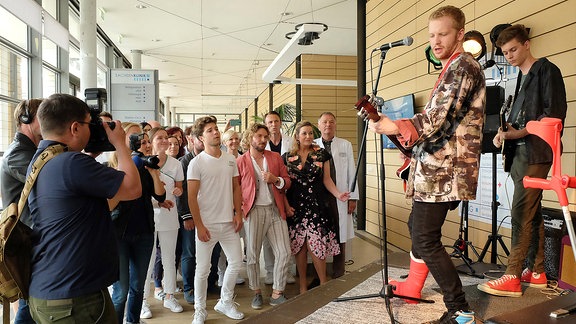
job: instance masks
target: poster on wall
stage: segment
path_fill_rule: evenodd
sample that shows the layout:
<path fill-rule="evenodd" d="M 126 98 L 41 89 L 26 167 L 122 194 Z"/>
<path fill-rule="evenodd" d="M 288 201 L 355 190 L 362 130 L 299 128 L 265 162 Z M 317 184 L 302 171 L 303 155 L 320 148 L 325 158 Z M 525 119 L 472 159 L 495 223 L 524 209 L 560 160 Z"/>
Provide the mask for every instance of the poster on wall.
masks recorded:
<path fill-rule="evenodd" d="M 381 112 L 387 116 L 392 120 L 396 120 L 402 118 L 409 118 L 414 116 L 414 94 L 409 94 L 404 96 L 384 101 Z M 396 148 L 395 144 L 386 136 L 382 134 L 382 142 L 383 148 L 388 149 L 392 149 Z"/>
<path fill-rule="evenodd" d="M 109 82 L 108 101 L 110 107 L 110 111 L 115 119 L 128 122 L 139 122 L 158 119 L 159 88 L 158 75 L 158 70 L 110 69 L 108 78 Z"/>
<path fill-rule="evenodd" d="M 490 224 L 492 223 L 492 204 L 494 199 L 498 207 L 496 218 L 497 225 L 506 228 L 511 228 L 511 223 L 510 212 L 514 188 L 514 184 L 508 173 L 504 172 L 502 165 L 502 154 L 496 154 L 496 165 L 493 165 L 493 153 L 481 154 L 480 168 L 477 192 L 476 200 L 469 202 L 469 220 L 478 220 Z M 496 191 L 494 191 L 492 186 L 493 180 L 496 180 Z M 496 167 L 496 178 L 493 179 L 493 167 Z"/>

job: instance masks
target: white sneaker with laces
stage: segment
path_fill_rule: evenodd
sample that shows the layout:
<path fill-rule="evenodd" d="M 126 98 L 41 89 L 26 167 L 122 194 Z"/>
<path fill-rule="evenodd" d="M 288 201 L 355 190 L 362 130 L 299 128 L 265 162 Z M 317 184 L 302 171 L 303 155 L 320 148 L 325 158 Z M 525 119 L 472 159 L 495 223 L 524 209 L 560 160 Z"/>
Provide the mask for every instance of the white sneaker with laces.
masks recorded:
<path fill-rule="evenodd" d="M 215 305 L 214 310 L 220 313 L 225 315 L 231 319 L 240 320 L 244 318 L 244 314 L 237 309 L 237 303 L 236 303 L 232 300 L 228 301 L 224 301 L 221 299 L 219 299 L 218 303 Z"/>
<path fill-rule="evenodd" d="M 204 324 L 205 321 L 207 316 L 207 313 L 205 309 L 196 309 L 194 314 L 194 318 L 193 319 L 192 324 Z"/>
<path fill-rule="evenodd" d="M 178 313 L 182 312 L 183 310 L 182 306 L 179 304 L 176 298 L 172 296 L 171 298 L 165 298 L 163 304 L 164 307 L 170 309 L 171 312 Z"/>
<path fill-rule="evenodd" d="M 144 300 L 142 305 L 140 317 L 142 319 L 148 319 L 152 318 L 152 314 L 148 304 L 146 300 Z"/>
<path fill-rule="evenodd" d="M 166 293 L 162 290 L 156 291 L 155 289 L 154 294 L 154 298 L 160 301 L 163 301 L 165 297 Z"/>

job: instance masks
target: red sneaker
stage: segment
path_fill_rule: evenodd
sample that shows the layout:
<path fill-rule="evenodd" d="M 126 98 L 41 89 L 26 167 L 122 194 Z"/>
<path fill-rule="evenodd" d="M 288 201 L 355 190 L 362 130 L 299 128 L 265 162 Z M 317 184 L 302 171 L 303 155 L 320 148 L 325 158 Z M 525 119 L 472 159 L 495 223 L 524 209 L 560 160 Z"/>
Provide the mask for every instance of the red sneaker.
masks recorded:
<path fill-rule="evenodd" d="M 521 286 L 520 279 L 513 275 L 503 275 L 501 278 L 489 281 L 485 283 L 477 285 L 477 288 L 482 291 L 489 294 L 498 296 L 513 297 L 522 297 L 522 290 Z"/>
<path fill-rule="evenodd" d="M 535 272 L 533 272 L 527 268 L 523 270 L 521 278 L 521 283 L 526 284 L 531 287 L 536 288 L 546 288 L 547 286 L 547 278 L 545 273 L 544 272 L 539 274 Z"/>

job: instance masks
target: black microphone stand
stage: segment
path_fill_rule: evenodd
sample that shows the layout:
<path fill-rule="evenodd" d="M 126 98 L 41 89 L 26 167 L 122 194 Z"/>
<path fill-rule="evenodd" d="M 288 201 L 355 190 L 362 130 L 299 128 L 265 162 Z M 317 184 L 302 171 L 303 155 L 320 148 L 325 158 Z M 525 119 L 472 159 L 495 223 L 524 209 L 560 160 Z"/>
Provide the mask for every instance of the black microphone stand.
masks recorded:
<path fill-rule="evenodd" d="M 395 287 L 388 283 L 388 260 L 387 237 L 386 212 L 385 187 L 385 174 L 383 145 L 380 145 L 380 182 L 382 195 L 381 199 L 382 225 L 382 239 L 380 245 L 383 270 L 383 286 L 379 293 L 347 297 L 336 298 L 332 301 L 339 302 L 379 297 L 383 298 L 392 324 L 396 323 L 391 307 L 390 299 L 395 297 L 405 299 L 426 303 L 434 303 L 434 300 L 428 300 L 395 294 L 393 290 Z M 362 153 L 365 148 L 365 142 L 368 126 L 368 120 L 365 121 L 363 136 L 359 153 L 355 176 L 352 183 L 350 191 L 353 191 L 356 183 L 358 170 L 361 162 Z M 379 82 L 387 50 L 382 50 L 381 55 L 378 72 L 375 83 L 372 90 L 372 98 L 376 99 Z M 377 100 L 380 112 L 383 104 L 382 100 Z"/>

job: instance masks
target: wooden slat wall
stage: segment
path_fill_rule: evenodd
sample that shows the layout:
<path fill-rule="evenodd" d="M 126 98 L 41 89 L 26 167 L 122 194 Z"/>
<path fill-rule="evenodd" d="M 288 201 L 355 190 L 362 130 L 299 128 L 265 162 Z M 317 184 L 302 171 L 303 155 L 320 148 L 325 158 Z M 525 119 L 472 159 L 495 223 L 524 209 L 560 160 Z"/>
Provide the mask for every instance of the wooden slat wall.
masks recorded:
<path fill-rule="evenodd" d="M 331 111 L 337 118 L 338 123 L 337 136 L 348 139 L 352 143 L 355 154 L 357 154 L 357 119 L 354 105 L 357 100 L 356 87 L 317 86 L 304 85 L 302 89 L 301 97 L 302 109 L 302 119 L 316 124 L 320 114 L 325 111 Z M 355 80 L 357 75 L 356 57 L 350 56 L 316 55 L 301 55 L 302 78 L 315 79 Z M 290 84 L 276 84 L 273 88 L 273 109 L 285 103 L 296 105 L 296 85 Z M 267 88 L 258 98 L 258 115 L 262 116 L 267 112 L 269 93 Z M 292 64 L 282 75 L 289 78 L 296 78 L 296 64 Z M 248 107 L 250 123 L 254 114 L 253 103 Z M 247 128 L 243 124 L 242 129 Z"/>
<path fill-rule="evenodd" d="M 357 117 L 354 105 L 357 100 L 357 87 L 320 86 L 302 85 L 302 119 L 317 124 L 318 118 L 322 112 L 329 111 L 333 113 L 337 119 L 337 131 L 336 136 L 349 140 L 352 144 L 355 155 L 357 155 Z M 322 79 L 345 80 L 355 80 L 357 75 L 357 64 L 355 56 L 311 55 L 301 55 L 302 79 Z"/>
<path fill-rule="evenodd" d="M 296 84 L 278 84 L 274 85 L 273 108 L 276 108 L 283 104 L 290 104 L 296 106 Z M 282 75 L 289 78 L 296 78 L 296 63 L 293 63 Z"/>
<path fill-rule="evenodd" d="M 391 1 L 387 0 L 367 0 L 367 36 L 367 88 L 371 89 L 370 51 L 383 43 L 401 39 L 409 35 L 415 39 L 411 47 L 396 47 L 387 54 L 379 86 L 379 95 L 386 99 L 414 93 L 418 112 L 425 105 L 438 73 L 427 74 L 428 65 L 424 55 L 424 50 L 428 43 L 428 15 L 439 6 L 450 4 L 462 8 L 467 18 L 466 30 L 474 29 L 483 33 L 487 41 L 489 53 L 491 49 L 489 34 L 494 26 L 501 23 L 521 23 L 531 28 L 532 52 L 537 57 L 546 56 L 560 68 L 563 74 L 567 92 L 568 110 L 563 138 L 564 152 L 562 159 L 564 173 L 570 175 L 576 174 L 576 95 L 576 10 L 576 0 L 552 0 L 544 1 L 522 0 L 454 0 L 450 1 L 428 0 Z M 396 150 L 385 150 L 385 169 L 386 185 L 385 192 L 388 235 L 389 242 L 406 250 L 410 250 L 410 241 L 406 224 L 411 204 L 404 199 L 400 181 L 395 178 L 395 169 L 401 164 Z M 367 143 L 367 230 L 378 236 L 379 212 L 380 208 L 376 158 L 375 139 Z M 476 221 L 469 221 L 469 238 L 480 251 L 491 229 L 489 224 Z M 456 211 L 449 213 L 444 229 L 444 244 L 452 245 L 458 235 L 459 215 Z M 558 200 L 552 191 L 544 191 L 543 206 L 559 208 Z M 569 188 L 570 210 L 576 210 L 576 191 Z M 510 230 L 501 229 L 506 245 L 510 247 Z M 372 72 L 377 73 L 378 57 L 374 57 Z"/>

